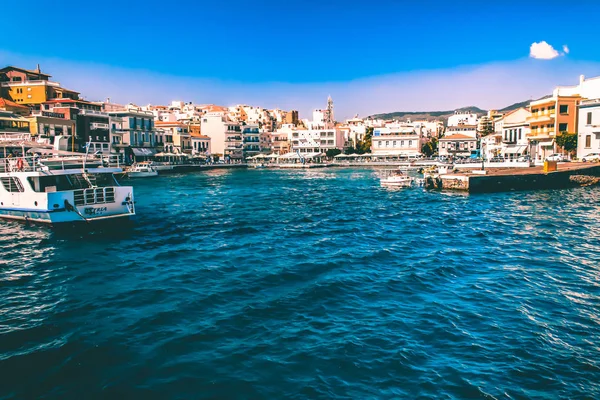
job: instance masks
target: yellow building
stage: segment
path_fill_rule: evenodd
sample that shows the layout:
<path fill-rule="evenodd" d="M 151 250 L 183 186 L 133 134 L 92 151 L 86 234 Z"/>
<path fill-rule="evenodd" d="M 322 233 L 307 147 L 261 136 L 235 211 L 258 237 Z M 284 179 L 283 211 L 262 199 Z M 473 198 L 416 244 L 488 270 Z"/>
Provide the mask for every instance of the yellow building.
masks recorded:
<path fill-rule="evenodd" d="M 49 100 L 59 98 L 79 99 L 79 93 L 71 90 L 60 87 L 60 83 L 49 81 L 50 75 L 41 72 L 38 64 L 37 70 L 28 70 L 16 67 L 10 66 L 0 69 L 0 97 L 4 97 L 18 104 L 28 106 L 39 111 L 40 104 Z"/>
<path fill-rule="evenodd" d="M 571 133 L 576 132 L 577 126 L 577 107 L 581 100 L 580 95 L 562 96 L 559 95 L 548 98 L 538 100 L 530 103 L 531 115 L 527 120 L 530 125 L 531 132 L 528 136 L 531 146 L 531 156 L 536 161 L 544 161 L 547 156 L 557 151 L 556 137 L 565 132 Z"/>

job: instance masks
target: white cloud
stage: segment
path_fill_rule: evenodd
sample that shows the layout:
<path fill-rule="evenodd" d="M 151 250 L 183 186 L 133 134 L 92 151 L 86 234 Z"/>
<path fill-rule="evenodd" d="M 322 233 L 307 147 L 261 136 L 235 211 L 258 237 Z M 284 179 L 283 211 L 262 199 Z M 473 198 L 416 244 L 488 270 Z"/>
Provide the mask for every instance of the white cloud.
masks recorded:
<path fill-rule="evenodd" d="M 567 45 L 563 45 L 563 51 L 565 54 L 569 54 L 570 50 L 568 46 Z"/>
<path fill-rule="evenodd" d="M 545 41 L 535 42 L 531 45 L 530 50 L 530 56 L 531 58 L 548 60 L 556 58 L 560 55 L 558 51 Z"/>

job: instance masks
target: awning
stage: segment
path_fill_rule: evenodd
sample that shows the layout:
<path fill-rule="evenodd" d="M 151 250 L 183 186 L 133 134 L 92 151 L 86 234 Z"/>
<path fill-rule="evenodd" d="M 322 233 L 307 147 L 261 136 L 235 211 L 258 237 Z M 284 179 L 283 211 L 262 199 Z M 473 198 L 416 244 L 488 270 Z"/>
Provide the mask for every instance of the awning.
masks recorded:
<path fill-rule="evenodd" d="M 523 153 L 527 147 L 528 146 L 510 146 L 504 149 L 504 154 L 523 154 Z"/>
<path fill-rule="evenodd" d="M 137 148 L 133 147 L 132 150 L 135 156 L 139 156 L 146 157 L 153 156 L 156 154 L 156 150 L 155 149 L 147 148 Z"/>
<path fill-rule="evenodd" d="M 554 143 L 554 141 L 549 141 L 547 142 L 539 142 L 539 145 L 542 147 L 552 147 Z"/>

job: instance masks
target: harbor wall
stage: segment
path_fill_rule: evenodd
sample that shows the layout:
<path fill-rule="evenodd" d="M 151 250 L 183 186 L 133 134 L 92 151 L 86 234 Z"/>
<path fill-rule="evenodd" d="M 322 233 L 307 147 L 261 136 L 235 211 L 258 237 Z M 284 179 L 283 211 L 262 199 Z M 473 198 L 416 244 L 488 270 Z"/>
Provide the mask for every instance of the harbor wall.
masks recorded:
<path fill-rule="evenodd" d="M 509 175 L 493 175 L 469 176 L 468 188 L 466 189 L 471 193 L 483 193 L 509 191 L 534 190 L 547 189 L 559 189 L 580 186 L 576 179 L 570 177 L 580 175 L 595 177 L 600 177 L 600 166 L 591 166 L 593 167 L 563 170 L 547 173 L 529 173 Z"/>

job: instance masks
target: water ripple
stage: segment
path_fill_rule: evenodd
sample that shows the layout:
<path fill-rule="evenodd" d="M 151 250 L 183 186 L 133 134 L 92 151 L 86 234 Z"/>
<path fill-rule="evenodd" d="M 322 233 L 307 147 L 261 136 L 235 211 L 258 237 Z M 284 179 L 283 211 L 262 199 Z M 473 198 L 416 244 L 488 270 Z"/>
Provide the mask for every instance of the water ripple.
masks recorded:
<path fill-rule="evenodd" d="M 99 232 L 55 232 L 0 222 L 0 398 L 251 398 L 361 398 L 444 398 L 449 399 L 600 398 L 600 259 L 599 188 L 468 196 L 460 193 L 389 190 L 379 187 L 375 170 L 327 170 L 315 171 L 215 171 L 135 182 L 139 215 L 133 229 Z"/>

